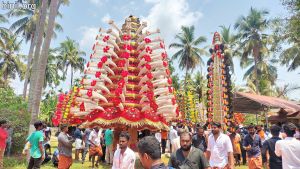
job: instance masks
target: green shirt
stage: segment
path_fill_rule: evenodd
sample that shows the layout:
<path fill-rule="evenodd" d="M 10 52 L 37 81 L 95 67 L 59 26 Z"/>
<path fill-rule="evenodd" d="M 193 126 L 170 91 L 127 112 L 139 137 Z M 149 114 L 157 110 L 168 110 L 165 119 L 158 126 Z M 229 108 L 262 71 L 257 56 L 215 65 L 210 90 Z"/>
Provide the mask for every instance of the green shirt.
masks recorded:
<path fill-rule="evenodd" d="M 32 133 L 27 139 L 27 141 L 29 141 L 31 146 L 30 149 L 30 156 L 34 158 L 40 158 L 42 155 L 39 148 L 39 143 L 44 141 L 44 137 L 42 132 L 40 131 L 36 131 Z"/>
<path fill-rule="evenodd" d="M 210 166 L 202 151 L 192 146 L 187 158 L 184 157 L 183 153 L 181 148 L 176 151 L 177 152 L 172 153 L 169 163 L 170 168 L 171 167 L 183 169 L 204 169 Z"/>
<path fill-rule="evenodd" d="M 108 146 L 112 144 L 113 144 L 113 134 L 112 130 L 108 129 L 105 131 L 105 142 L 106 146 Z"/>

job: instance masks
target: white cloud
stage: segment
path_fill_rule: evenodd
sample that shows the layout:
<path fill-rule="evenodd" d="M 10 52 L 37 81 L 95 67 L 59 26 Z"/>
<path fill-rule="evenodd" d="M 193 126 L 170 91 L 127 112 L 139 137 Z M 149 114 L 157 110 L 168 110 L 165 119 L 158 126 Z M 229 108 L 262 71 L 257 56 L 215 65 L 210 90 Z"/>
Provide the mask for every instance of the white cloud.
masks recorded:
<path fill-rule="evenodd" d="M 146 3 L 156 3 L 160 1 L 161 0 L 145 0 Z"/>
<path fill-rule="evenodd" d="M 89 0 L 91 3 L 99 6 L 102 5 L 103 1 L 101 0 Z"/>
<path fill-rule="evenodd" d="M 173 48 L 169 49 L 168 47 L 170 43 L 174 42 L 174 36 L 181 31 L 181 26 L 188 26 L 195 25 L 197 30 L 199 23 L 199 21 L 203 15 L 200 11 L 194 10 L 191 9 L 187 0 L 165 0 L 161 1 L 157 0 L 143 0 L 150 5 L 153 5 L 149 11 L 148 16 L 142 16 L 140 20 L 148 22 L 148 30 L 154 30 L 159 27 L 160 31 L 160 36 L 164 39 L 168 56 L 170 57 L 178 50 Z M 178 67 L 178 62 L 173 62 L 175 67 Z M 184 74 L 178 71 L 177 72 L 180 76 Z"/>
<path fill-rule="evenodd" d="M 152 30 L 158 28 L 161 30 L 161 36 L 165 39 L 167 43 L 173 40 L 175 34 L 180 32 L 181 25 L 182 26 L 188 26 L 197 24 L 197 23 L 200 19 L 202 17 L 202 13 L 199 11 L 191 11 L 191 10 L 187 1 L 188 0 L 166 0 L 162 1 L 154 0 L 145 0 L 146 3 L 150 3 L 154 4 L 149 13 L 148 16 L 142 18 L 142 20 L 146 20 L 150 26 L 151 31 Z"/>
<path fill-rule="evenodd" d="M 107 14 L 102 17 L 101 20 L 103 23 L 107 24 L 108 22 L 111 18 L 110 14 L 107 13 Z"/>
<path fill-rule="evenodd" d="M 82 38 L 79 43 L 80 43 L 80 46 L 86 48 L 86 47 L 91 48 L 95 41 L 95 39 L 98 33 L 99 28 L 95 27 L 91 27 L 83 26 L 79 28 L 79 31 L 83 32 L 82 33 Z"/>

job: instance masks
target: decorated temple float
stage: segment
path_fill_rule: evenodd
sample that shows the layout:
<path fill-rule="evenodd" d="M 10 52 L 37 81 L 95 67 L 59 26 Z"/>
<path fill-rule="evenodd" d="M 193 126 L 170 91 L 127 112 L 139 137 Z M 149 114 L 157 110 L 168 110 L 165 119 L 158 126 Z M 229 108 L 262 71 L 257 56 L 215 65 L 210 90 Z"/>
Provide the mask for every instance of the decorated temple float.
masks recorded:
<path fill-rule="evenodd" d="M 207 95 L 207 114 L 208 122 L 216 121 L 221 123 L 225 127 L 235 127 L 233 108 L 232 107 L 232 102 L 233 96 L 231 90 L 232 89 L 231 82 L 230 66 L 229 58 L 230 56 L 225 55 L 226 45 L 222 42 L 222 38 L 218 32 L 215 32 L 212 43 L 212 48 L 209 49 L 211 56 L 207 63 L 208 69 L 207 67 L 208 72 L 207 77 L 208 81 L 207 88 L 208 86 Z"/>
<path fill-rule="evenodd" d="M 94 44 L 92 48 L 93 52 L 90 56 L 90 60 L 87 64 L 80 86 L 71 88 L 73 89 L 68 93 L 59 95 L 59 102 L 57 106 L 56 114 L 52 120 L 55 125 L 59 125 L 61 122 L 75 125 L 80 124 L 84 127 L 91 127 L 98 126 L 102 128 L 114 128 L 115 131 L 127 130 L 135 139 L 137 134 L 137 130 L 149 129 L 150 130 L 168 130 L 168 122 L 176 117 L 178 111 L 175 97 L 173 93 L 172 81 L 168 65 L 168 58 L 165 49 L 164 41 L 158 35 L 159 29 L 152 31 L 144 30 L 147 26 L 146 22 L 141 22 L 137 17 L 129 16 L 125 21 L 121 29 L 117 27 L 113 21 L 109 21 L 110 29 L 106 30 L 100 28 Z"/>

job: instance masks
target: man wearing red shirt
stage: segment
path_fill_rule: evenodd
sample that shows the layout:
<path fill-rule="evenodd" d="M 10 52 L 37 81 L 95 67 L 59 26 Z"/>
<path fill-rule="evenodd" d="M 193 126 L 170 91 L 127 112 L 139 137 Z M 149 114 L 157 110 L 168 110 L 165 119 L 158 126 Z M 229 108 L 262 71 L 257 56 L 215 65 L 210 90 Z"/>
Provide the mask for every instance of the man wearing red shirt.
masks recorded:
<path fill-rule="evenodd" d="M 8 136 L 8 135 L 5 129 L 7 121 L 6 123 L 6 120 L 0 120 L 0 169 L 3 169 L 3 158 L 5 150 L 6 144 L 6 140 Z"/>

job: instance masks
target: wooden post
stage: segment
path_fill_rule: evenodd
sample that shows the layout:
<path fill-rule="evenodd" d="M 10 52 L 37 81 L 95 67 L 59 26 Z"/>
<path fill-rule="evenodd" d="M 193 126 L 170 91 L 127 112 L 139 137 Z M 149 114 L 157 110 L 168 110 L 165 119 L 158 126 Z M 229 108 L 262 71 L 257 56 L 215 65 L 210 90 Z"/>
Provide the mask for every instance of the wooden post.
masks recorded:
<path fill-rule="evenodd" d="M 267 129 L 269 129 L 268 120 L 268 113 L 270 109 L 269 107 L 265 112 L 265 116 L 266 124 Z"/>
<path fill-rule="evenodd" d="M 256 112 L 256 125 L 258 125 L 258 114 Z"/>
<path fill-rule="evenodd" d="M 128 132 L 130 135 L 129 147 L 134 151 L 137 151 L 137 144 L 138 140 L 137 142 L 138 137 L 137 130 L 138 129 L 134 128 L 130 127 L 132 128 L 128 128 Z"/>
<path fill-rule="evenodd" d="M 123 129 L 118 128 L 114 128 L 113 135 L 113 150 L 116 150 L 117 148 L 117 147 L 119 140 L 119 136 L 122 130 Z"/>

